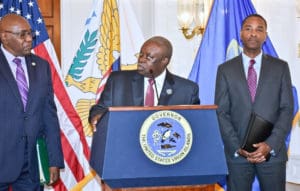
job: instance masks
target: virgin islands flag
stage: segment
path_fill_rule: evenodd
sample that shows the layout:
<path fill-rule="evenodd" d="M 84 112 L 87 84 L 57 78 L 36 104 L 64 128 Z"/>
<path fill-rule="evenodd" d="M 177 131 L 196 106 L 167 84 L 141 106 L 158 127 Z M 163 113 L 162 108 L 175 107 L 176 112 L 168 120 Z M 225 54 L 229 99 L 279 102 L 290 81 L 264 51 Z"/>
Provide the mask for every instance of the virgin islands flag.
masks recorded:
<path fill-rule="evenodd" d="M 106 81 L 113 70 L 126 70 L 135 69 L 137 66 L 137 55 L 141 46 L 144 41 L 144 38 L 131 5 L 130 1 L 104 0 L 94 0 L 93 7 L 90 14 L 85 23 L 85 30 L 80 44 L 72 63 L 66 76 L 65 81 L 72 102 L 81 119 L 84 128 L 84 132 L 89 143 L 91 142 L 92 130 L 88 122 L 88 115 L 90 107 L 96 103 L 105 87 Z"/>

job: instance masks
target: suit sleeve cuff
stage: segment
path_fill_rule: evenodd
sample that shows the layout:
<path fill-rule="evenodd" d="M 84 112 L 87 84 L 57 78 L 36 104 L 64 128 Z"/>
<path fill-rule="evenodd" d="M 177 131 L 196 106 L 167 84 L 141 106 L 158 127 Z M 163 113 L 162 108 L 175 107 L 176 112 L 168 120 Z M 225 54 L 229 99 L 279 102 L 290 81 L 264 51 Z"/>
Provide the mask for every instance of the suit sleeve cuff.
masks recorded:
<path fill-rule="evenodd" d="M 235 151 L 234 156 L 234 158 L 238 158 L 240 156 L 238 152 L 239 151 Z"/>
<path fill-rule="evenodd" d="M 276 153 L 274 149 L 273 148 L 270 152 L 271 156 L 274 156 L 272 157 L 276 156 Z"/>

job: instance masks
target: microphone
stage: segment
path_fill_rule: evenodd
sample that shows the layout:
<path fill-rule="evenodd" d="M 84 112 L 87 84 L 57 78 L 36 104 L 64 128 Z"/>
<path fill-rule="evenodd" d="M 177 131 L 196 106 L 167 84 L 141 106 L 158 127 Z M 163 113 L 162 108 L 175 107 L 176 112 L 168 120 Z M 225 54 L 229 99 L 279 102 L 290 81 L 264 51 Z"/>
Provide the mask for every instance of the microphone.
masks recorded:
<path fill-rule="evenodd" d="M 158 93 L 156 82 L 153 72 L 152 68 L 151 70 L 150 68 L 149 72 L 152 79 L 154 83 L 155 91 L 156 92 L 157 104 L 159 102 L 159 98 Z"/>

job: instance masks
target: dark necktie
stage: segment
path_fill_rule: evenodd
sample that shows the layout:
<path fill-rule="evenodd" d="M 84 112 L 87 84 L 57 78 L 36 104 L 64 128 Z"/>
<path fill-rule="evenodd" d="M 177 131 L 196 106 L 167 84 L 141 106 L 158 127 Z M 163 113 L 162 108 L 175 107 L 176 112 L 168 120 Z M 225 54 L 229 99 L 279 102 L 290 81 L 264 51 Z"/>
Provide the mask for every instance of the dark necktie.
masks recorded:
<path fill-rule="evenodd" d="M 148 80 L 148 86 L 146 92 L 145 102 L 145 106 L 154 106 L 154 91 L 153 87 L 154 81 L 152 78 Z"/>
<path fill-rule="evenodd" d="M 255 70 L 253 66 L 254 66 L 255 62 L 255 60 L 251 59 L 249 65 L 248 70 L 248 74 L 247 78 L 248 86 L 251 97 L 252 102 L 254 102 L 255 98 L 256 91 L 257 85 L 257 75 Z"/>
<path fill-rule="evenodd" d="M 16 57 L 13 61 L 17 66 L 16 74 L 16 78 L 17 84 L 21 97 L 23 103 L 24 109 L 25 111 L 26 104 L 27 102 L 28 86 L 24 71 L 21 64 L 21 59 L 17 58 Z"/>

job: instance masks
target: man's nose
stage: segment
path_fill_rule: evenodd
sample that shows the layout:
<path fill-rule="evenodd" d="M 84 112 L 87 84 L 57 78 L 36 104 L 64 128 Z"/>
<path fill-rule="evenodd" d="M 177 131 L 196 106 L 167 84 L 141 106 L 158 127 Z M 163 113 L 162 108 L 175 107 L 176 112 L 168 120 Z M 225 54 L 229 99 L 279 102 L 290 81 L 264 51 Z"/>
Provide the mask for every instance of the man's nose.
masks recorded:
<path fill-rule="evenodd" d="M 250 35 L 253 36 L 257 36 L 257 31 L 253 29 L 250 31 Z"/>

